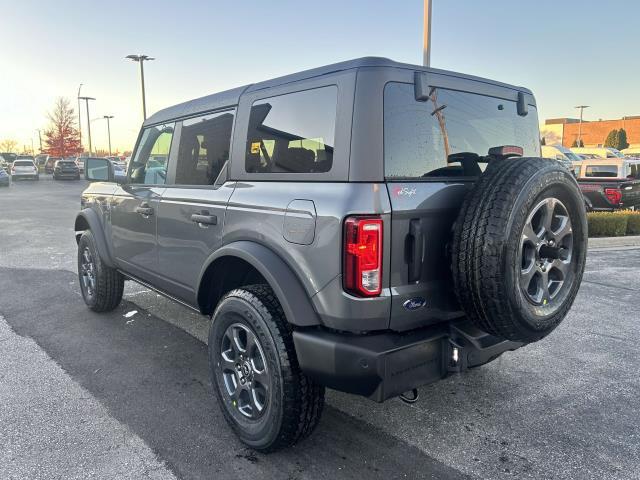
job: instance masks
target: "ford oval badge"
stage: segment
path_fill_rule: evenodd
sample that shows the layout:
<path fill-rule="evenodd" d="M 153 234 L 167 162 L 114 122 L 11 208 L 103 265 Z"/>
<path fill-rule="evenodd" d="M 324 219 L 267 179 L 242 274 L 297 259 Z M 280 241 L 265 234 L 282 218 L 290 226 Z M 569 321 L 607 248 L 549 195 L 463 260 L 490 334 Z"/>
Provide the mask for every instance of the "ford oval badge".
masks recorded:
<path fill-rule="evenodd" d="M 413 311 L 417 310 L 424 307 L 426 305 L 427 301 L 422 297 L 417 297 L 406 300 L 403 304 L 403 306 L 406 310 Z"/>

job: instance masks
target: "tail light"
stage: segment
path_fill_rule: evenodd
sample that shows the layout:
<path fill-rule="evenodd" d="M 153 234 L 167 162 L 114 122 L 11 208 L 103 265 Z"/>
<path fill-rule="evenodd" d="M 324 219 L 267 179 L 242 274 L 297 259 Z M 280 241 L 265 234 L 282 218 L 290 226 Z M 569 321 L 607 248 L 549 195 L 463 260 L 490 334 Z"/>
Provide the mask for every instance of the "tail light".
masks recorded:
<path fill-rule="evenodd" d="M 609 201 L 610 202 L 615 205 L 621 204 L 620 203 L 622 199 L 622 194 L 620 190 L 615 188 L 605 188 L 604 191 L 605 195 Z"/>
<path fill-rule="evenodd" d="M 382 247 L 383 225 L 381 218 L 361 217 L 350 217 L 345 220 L 344 243 L 344 263 L 343 280 L 345 290 L 355 295 L 368 297 L 380 295 L 382 288 Z"/>

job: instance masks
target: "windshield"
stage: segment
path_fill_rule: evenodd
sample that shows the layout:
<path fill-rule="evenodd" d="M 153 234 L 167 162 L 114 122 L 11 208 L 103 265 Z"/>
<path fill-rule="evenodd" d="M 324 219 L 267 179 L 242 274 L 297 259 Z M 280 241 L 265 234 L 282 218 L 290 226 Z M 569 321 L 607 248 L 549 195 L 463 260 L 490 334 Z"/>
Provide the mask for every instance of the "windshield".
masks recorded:
<path fill-rule="evenodd" d="M 458 159 L 464 162 L 467 157 L 487 156 L 490 148 L 502 146 L 516 146 L 523 149 L 524 156 L 540 156 L 540 144 L 536 110 L 532 105 L 527 116 L 518 116 L 516 102 L 472 93 L 433 88 L 427 101 L 416 101 L 413 84 L 388 83 L 384 92 L 384 147 L 385 177 L 390 178 L 415 178 L 439 176 L 470 176 Z M 463 159 L 458 153 L 470 153 Z"/>
<path fill-rule="evenodd" d="M 564 152 L 564 153 L 567 158 L 572 161 L 580 161 L 582 160 L 580 156 L 569 150 L 568 150 Z"/>
<path fill-rule="evenodd" d="M 614 148 L 607 148 L 607 151 L 613 155 L 607 155 L 607 157 L 611 158 L 612 156 L 614 157 L 621 158 L 625 158 L 624 154 L 623 154 L 618 150 Z"/>

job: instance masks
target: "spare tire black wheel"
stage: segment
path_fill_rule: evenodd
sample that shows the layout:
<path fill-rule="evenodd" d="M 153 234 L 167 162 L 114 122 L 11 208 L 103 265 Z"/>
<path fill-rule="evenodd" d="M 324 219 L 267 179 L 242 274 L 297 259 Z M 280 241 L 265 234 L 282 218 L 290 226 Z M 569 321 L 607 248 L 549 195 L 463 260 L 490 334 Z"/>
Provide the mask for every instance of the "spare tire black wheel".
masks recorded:
<path fill-rule="evenodd" d="M 542 339 L 557 327 L 567 314 L 578 292 L 584 270 L 587 247 L 587 225 L 584 201 L 579 186 L 570 172 L 556 161 L 538 158 L 501 159 L 492 162 L 465 199 L 454 227 L 452 246 L 452 268 L 456 294 L 463 310 L 477 327 L 493 335 L 514 341 L 529 343 Z"/>

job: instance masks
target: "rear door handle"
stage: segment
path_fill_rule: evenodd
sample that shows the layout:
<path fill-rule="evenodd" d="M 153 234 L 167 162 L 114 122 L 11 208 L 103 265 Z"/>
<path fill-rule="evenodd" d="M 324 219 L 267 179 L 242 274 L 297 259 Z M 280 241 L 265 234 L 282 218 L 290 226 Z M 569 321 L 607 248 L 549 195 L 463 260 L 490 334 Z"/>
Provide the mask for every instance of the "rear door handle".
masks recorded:
<path fill-rule="evenodd" d="M 202 225 L 217 225 L 217 215 L 212 215 L 207 211 L 205 210 L 200 213 L 191 215 L 191 220 L 195 223 Z"/>
<path fill-rule="evenodd" d="M 150 207 L 148 203 L 144 202 L 139 205 L 139 206 L 135 208 L 135 212 L 140 214 L 145 217 L 148 217 L 154 214 L 154 208 Z"/>
<path fill-rule="evenodd" d="M 421 219 L 412 219 L 410 222 L 409 234 L 411 238 L 409 256 L 409 282 L 414 282 L 419 280 L 421 276 L 422 266 L 424 254 L 424 237 L 422 231 Z"/>

